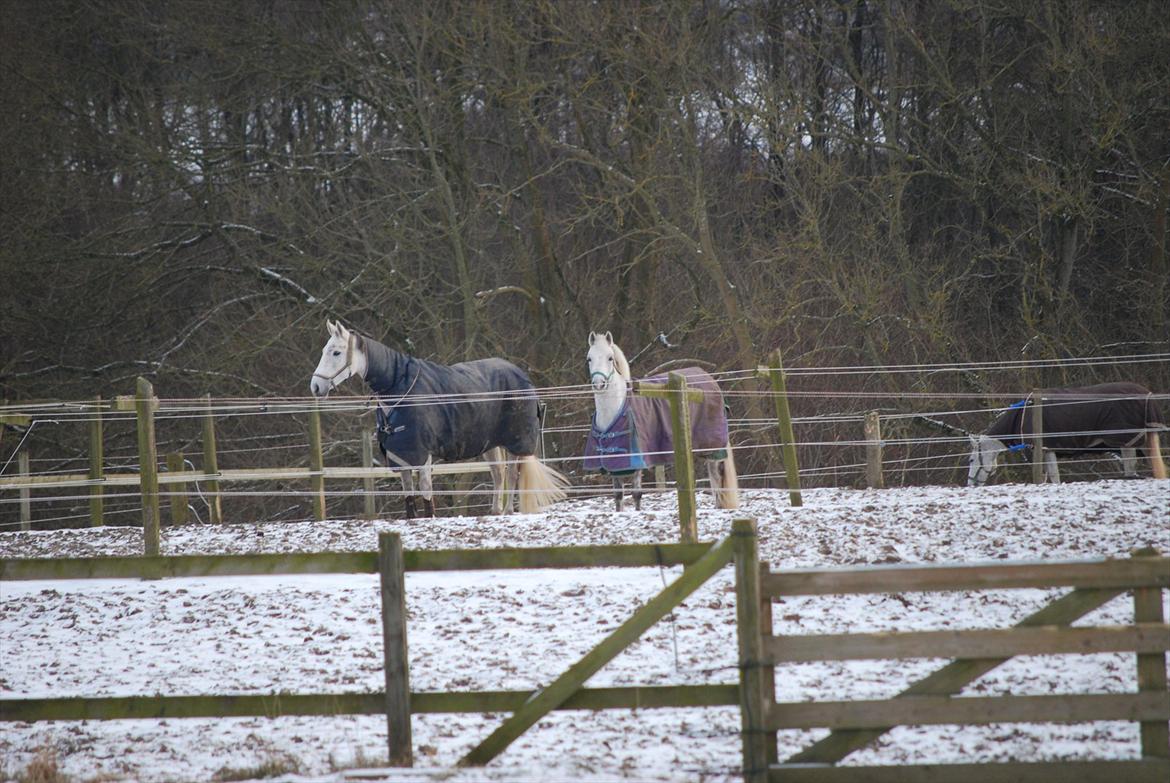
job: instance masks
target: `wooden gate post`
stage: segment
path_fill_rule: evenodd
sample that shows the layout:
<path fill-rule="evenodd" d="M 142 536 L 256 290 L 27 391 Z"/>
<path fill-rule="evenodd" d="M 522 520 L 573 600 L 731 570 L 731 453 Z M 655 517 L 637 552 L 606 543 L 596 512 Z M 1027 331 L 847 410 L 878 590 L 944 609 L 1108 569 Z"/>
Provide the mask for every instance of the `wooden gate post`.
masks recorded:
<path fill-rule="evenodd" d="M 872 489 L 878 489 L 883 488 L 882 461 L 882 448 L 879 415 L 877 411 L 871 411 L 866 414 L 864 425 L 864 434 L 866 442 L 866 478 L 867 486 Z"/>
<path fill-rule="evenodd" d="M 395 532 L 381 532 L 379 536 L 379 553 L 378 560 L 380 576 L 384 651 L 385 704 L 387 721 L 389 762 L 390 766 L 413 767 L 409 676 L 404 577 L 404 557 L 400 535 Z"/>
<path fill-rule="evenodd" d="M 1137 683 L 1139 691 L 1148 691 L 1165 694 L 1167 689 L 1166 653 L 1137 654 Z M 1143 722 L 1139 724 L 1140 729 L 1141 755 L 1145 757 L 1170 758 L 1170 726 L 1165 720 Z M 1134 589 L 1134 619 L 1136 623 L 1165 623 L 1162 599 L 1162 589 L 1155 587 Z M 1159 555 L 1155 548 L 1145 548 L 1132 553 L 1135 557 Z"/>
<path fill-rule="evenodd" d="M 773 603 L 770 595 L 764 595 L 761 589 L 761 595 L 759 603 L 760 623 L 761 649 L 765 647 L 768 639 L 773 636 Z M 761 674 L 763 700 L 765 704 L 774 703 L 776 690 L 775 685 L 775 666 L 767 662 L 763 667 Z M 766 750 L 766 761 L 770 765 L 779 763 L 778 752 L 778 732 L 773 730 L 765 733 L 764 741 Z M 762 581 L 770 574 L 770 565 L 765 562 L 759 562 L 759 576 Z"/>
<path fill-rule="evenodd" d="M 687 383 L 685 375 L 671 372 L 668 377 L 667 388 L 673 392 L 669 398 L 671 410 L 675 469 L 677 488 L 679 513 L 680 539 L 681 543 L 692 543 L 698 541 L 695 490 L 695 476 L 692 447 L 690 412 L 687 393 Z"/>
<path fill-rule="evenodd" d="M 183 482 L 168 482 L 168 493 L 171 521 L 172 526 L 180 526 L 188 523 L 188 507 L 187 484 Z M 166 460 L 168 473 L 179 473 L 185 471 L 185 464 L 184 455 L 180 452 L 172 452 L 167 454 Z"/>
<path fill-rule="evenodd" d="M 31 523 L 31 489 L 26 485 L 19 490 L 19 524 L 22 531 L 30 531 Z M 22 448 L 18 455 L 18 472 L 27 484 L 30 474 L 30 458 L 27 448 Z"/>
<path fill-rule="evenodd" d="M 375 478 L 371 475 L 363 478 L 364 519 L 371 520 L 376 518 Z M 363 426 L 360 430 L 362 468 L 372 469 L 374 465 L 373 456 L 373 438 L 377 436 L 376 429 L 372 431 Z"/>
<path fill-rule="evenodd" d="M 761 594 L 758 544 L 756 522 L 750 519 L 733 520 L 732 534 L 735 550 L 737 625 L 740 671 L 739 685 L 741 716 L 741 732 L 743 759 L 743 778 L 745 783 L 765 783 L 768 779 L 768 755 L 766 743 L 769 735 L 765 726 L 764 661 L 760 608 Z"/>
<path fill-rule="evenodd" d="M 89 453 L 89 479 L 93 481 L 99 481 L 103 479 L 104 444 L 103 439 L 103 399 L 99 396 L 95 398 L 90 424 Z M 95 527 L 104 526 L 104 489 L 99 483 L 90 486 L 89 506 L 90 510 L 90 526 Z"/>
<path fill-rule="evenodd" d="M 152 385 L 143 377 L 138 377 L 137 382 L 135 405 L 137 419 L 140 492 L 142 501 L 144 556 L 155 556 L 159 554 L 159 500 L 157 476 L 157 457 L 154 415 L 156 404 Z"/>
<path fill-rule="evenodd" d="M 314 398 L 309 414 L 309 428 L 310 468 L 313 474 L 310 479 L 313 511 L 315 520 L 322 521 L 326 519 L 326 506 L 324 490 L 323 460 L 320 409 L 318 400 Z"/>
<path fill-rule="evenodd" d="M 783 367 L 780 349 L 775 349 L 770 355 L 767 371 L 773 391 L 782 456 L 790 498 L 790 505 L 794 507 L 802 507 L 802 499 L 793 427 L 786 387 L 786 378 Z"/>
<path fill-rule="evenodd" d="M 1043 403 L 1041 390 L 1035 389 L 1032 395 L 1033 402 L 1032 411 L 1032 479 L 1034 484 L 1042 484 L 1045 480 L 1043 438 Z"/>
<path fill-rule="evenodd" d="M 219 471 L 217 460 L 216 434 L 210 394 L 205 396 L 205 408 L 202 426 L 203 454 L 203 472 L 208 475 L 217 475 Z M 207 479 L 206 486 L 208 495 L 209 515 L 210 524 L 222 524 L 223 520 L 220 490 L 220 483 L 218 479 Z"/>

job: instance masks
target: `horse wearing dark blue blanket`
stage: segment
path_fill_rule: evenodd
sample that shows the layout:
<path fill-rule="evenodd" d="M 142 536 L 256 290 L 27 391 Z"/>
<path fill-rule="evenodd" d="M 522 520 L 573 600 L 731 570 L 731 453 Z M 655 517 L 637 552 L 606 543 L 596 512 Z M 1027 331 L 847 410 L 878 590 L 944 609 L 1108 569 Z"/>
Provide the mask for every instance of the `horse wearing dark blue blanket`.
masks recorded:
<path fill-rule="evenodd" d="M 622 510 L 623 479 L 632 475 L 635 507 L 640 510 L 642 469 L 671 463 L 674 457 L 671 414 L 668 400 L 627 394 L 631 376 L 627 360 L 608 332 L 602 335 L 590 332 L 587 361 L 596 407 L 586 445 L 584 470 L 607 473 L 613 476 L 616 509 Z M 708 472 L 717 507 L 735 509 L 738 505 L 738 485 L 723 399 L 717 383 L 707 372 L 695 366 L 677 371 L 687 377 L 688 387 L 707 392 L 703 402 L 688 402 L 691 426 L 692 448 L 707 457 Z M 666 383 L 666 375 L 644 379 L 652 383 Z"/>
<path fill-rule="evenodd" d="M 1161 456 L 1158 430 L 1167 430 L 1166 420 L 1161 414 L 1150 390 L 1136 383 L 1120 382 L 1073 388 L 1042 390 L 1041 434 L 1046 481 L 1059 484 L 1058 457 L 1066 458 L 1095 453 L 1119 453 L 1125 476 L 1137 477 L 1137 451 L 1141 443 L 1155 478 L 1167 478 L 1167 469 Z M 968 486 L 980 486 L 992 476 L 1001 453 L 1031 448 L 1034 434 L 1035 404 L 1029 397 L 1014 404 L 1000 414 L 984 434 L 971 437 Z"/>
<path fill-rule="evenodd" d="M 488 460 L 493 482 L 492 513 L 501 513 L 505 480 L 511 475 L 522 513 L 532 513 L 565 498 L 566 479 L 535 457 L 540 435 L 540 418 L 535 390 L 527 374 L 513 364 L 497 357 L 445 366 L 396 351 L 378 342 L 326 321 L 330 336 L 311 382 L 312 394 L 322 397 L 353 374 L 362 377 L 378 398 L 378 444 L 386 465 L 400 472 L 406 493 L 406 516 L 415 517 L 414 472 L 420 473 L 420 491 L 427 516 L 434 516 L 432 469 L 433 460 L 452 462 L 484 457 Z"/>

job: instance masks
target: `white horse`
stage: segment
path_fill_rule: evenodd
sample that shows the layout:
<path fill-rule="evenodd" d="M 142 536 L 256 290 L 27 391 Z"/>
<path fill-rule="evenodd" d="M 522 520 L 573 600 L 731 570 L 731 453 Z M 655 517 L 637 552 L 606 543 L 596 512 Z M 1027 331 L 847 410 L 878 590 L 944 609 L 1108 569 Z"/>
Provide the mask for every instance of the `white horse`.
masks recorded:
<path fill-rule="evenodd" d="M 630 367 L 624 353 L 614 341 L 609 331 L 603 335 L 591 332 L 588 341 L 587 365 L 595 403 L 593 432 L 609 432 L 617 420 L 625 412 L 631 377 Z M 717 507 L 727 509 L 738 508 L 738 482 L 732 448 L 728 442 L 719 445 L 725 456 L 707 460 L 708 474 Z M 632 470 L 633 494 L 635 508 L 640 510 L 642 487 L 641 469 Z M 620 511 L 623 504 L 624 476 L 614 473 L 613 479 L 616 510 Z M 718 402 L 721 409 L 722 398 Z"/>
<path fill-rule="evenodd" d="M 517 488 L 519 511 L 532 514 L 566 497 L 567 480 L 558 472 L 540 462 L 535 455 L 540 435 L 539 405 L 530 379 L 520 368 L 502 359 L 485 359 L 446 366 L 404 354 L 326 320 L 329 336 L 309 385 L 314 396 L 323 397 L 351 376 L 362 377 L 379 399 L 378 445 L 387 466 L 398 471 L 403 481 L 407 517 L 415 517 L 415 473 L 426 513 L 434 517 L 432 467 L 434 460 L 457 461 L 482 457 L 488 461 L 493 483 L 491 513 L 501 513 L 507 484 Z"/>

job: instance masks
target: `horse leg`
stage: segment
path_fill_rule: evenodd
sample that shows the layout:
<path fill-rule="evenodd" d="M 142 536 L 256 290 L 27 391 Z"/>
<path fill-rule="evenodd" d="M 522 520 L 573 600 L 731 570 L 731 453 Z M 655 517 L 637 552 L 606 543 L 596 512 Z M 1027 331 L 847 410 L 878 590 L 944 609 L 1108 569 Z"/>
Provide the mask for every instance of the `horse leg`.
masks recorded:
<path fill-rule="evenodd" d="M 1044 454 L 1044 469 L 1047 483 L 1060 484 L 1060 479 L 1056 456 L 1052 451 L 1046 450 Z"/>
<path fill-rule="evenodd" d="M 710 484 L 714 505 L 717 507 L 722 507 L 720 502 L 723 479 L 720 460 L 708 459 L 706 465 Z"/>
<path fill-rule="evenodd" d="M 432 459 L 429 455 L 427 461 L 419 470 L 420 478 L 420 491 L 423 501 L 424 510 L 429 518 L 435 517 L 435 507 L 433 497 Z"/>
<path fill-rule="evenodd" d="M 401 470 L 400 475 L 404 491 L 404 499 L 405 515 L 407 519 L 413 519 L 417 517 L 417 510 L 415 500 L 415 489 L 414 472 L 411 470 Z"/>
<path fill-rule="evenodd" d="M 505 456 L 503 447 L 496 447 L 487 451 L 484 456 L 488 463 L 492 481 L 493 491 L 491 497 L 490 514 L 497 515 L 503 513 L 504 497 L 507 491 L 506 480 L 506 466 L 504 462 Z"/>
<path fill-rule="evenodd" d="M 634 472 L 633 479 L 633 494 L 635 509 L 639 511 L 641 510 L 642 489 L 642 470 L 638 470 Z"/>
<path fill-rule="evenodd" d="M 1134 478 L 1138 477 L 1137 464 L 1137 452 L 1136 448 L 1130 447 L 1120 449 L 1120 456 L 1122 465 L 1123 477 L 1128 478 Z"/>
<path fill-rule="evenodd" d="M 507 463 L 506 475 L 508 491 L 505 496 L 505 509 L 508 514 L 518 510 L 519 500 L 519 480 L 520 464 L 519 460 L 515 459 L 515 455 L 509 454 L 505 452 L 510 458 Z"/>
<path fill-rule="evenodd" d="M 1145 457 L 1149 461 L 1152 474 L 1155 479 L 1166 479 L 1168 476 L 1167 466 L 1161 454 L 1159 433 L 1155 432 L 1147 432 L 1145 443 Z"/>
<path fill-rule="evenodd" d="M 728 445 L 727 450 L 728 456 L 722 459 L 708 460 L 707 464 L 710 481 L 716 507 L 722 509 L 735 509 L 739 506 L 738 478 L 732 449 Z"/>
<path fill-rule="evenodd" d="M 623 500 L 623 488 L 622 479 L 615 475 L 612 480 L 614 489 L 615 509 L 620 512 L 622 510 Z"/>

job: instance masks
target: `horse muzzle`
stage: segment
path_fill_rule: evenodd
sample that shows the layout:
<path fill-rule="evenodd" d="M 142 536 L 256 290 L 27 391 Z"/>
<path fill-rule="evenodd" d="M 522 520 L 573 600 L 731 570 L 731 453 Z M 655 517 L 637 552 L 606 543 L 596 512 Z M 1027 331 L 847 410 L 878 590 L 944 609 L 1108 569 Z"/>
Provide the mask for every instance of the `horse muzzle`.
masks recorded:
<path fill-rule="evenodd" d="M 318 377 L 313 377 L 310 382 L 310 391 L 314 397 L 323 398 L 327 397 L 332 387 L 330 383 Z"/>

